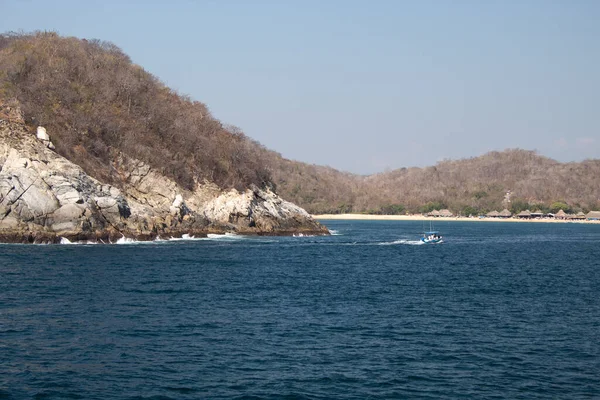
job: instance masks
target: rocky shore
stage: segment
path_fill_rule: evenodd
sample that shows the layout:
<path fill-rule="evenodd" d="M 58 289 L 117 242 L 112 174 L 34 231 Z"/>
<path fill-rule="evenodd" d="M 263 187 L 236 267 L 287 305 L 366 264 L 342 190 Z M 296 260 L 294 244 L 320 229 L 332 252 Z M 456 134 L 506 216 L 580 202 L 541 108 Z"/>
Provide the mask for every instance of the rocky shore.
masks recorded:
<path fill-rule="evenodd" d="M 0 115 L 0 242 L 27 243 L 59 243 L 63 237 L 71 241 L 113 242 L 123 237 L 141 240 L 150 240 L 160 237 L 179 237 L 185 234 L 201 237 L 211 233 L 231 232 L 252 235 L 326 235 L 330 232 L 301 208 L 282 199 L 271 190 L 253 187 L 241 192 L 234 190 L 223 190 L 209 182 L 198 182 L 193 191 L 186 190 L 147 165 L 121 154 L 116 155 L 112 164 L 113 170 L 120 178 L 119 187 L 102 183 L 89 175 L 81 168 L 55 152 L 49 135 L 43 130 L 38 129 L 37 134 L 25 125 L 17 112 L 10 113 L 5 110 Z"/>

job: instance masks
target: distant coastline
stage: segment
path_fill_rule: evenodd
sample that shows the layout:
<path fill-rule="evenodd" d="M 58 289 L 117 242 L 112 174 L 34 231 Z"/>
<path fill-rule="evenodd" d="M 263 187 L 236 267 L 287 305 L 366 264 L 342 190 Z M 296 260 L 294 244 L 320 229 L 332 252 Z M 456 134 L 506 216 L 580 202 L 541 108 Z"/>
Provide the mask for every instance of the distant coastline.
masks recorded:
<path fill-rule="evenodd" d="M 436 217 L 424 216 L 419 214 L 409 215 L 380 215 L 358 214 L 322 214 L 318 215 L 312 215 L 313 218 L 319 220 L 393 220 L 416 221 L 428 220 L 435 221 L 450 221 L 473 222 L 508 222 L 531 223 L 574 223 L 579 224 L 583 223 L 592 224 L 600 224 L 599 220 L 574 220 L 570 219 L 566 220 L 547 218 L 523 219 L 515 218 L 499 218 L 487 217 L 483 218 L 475 217 Z"/>

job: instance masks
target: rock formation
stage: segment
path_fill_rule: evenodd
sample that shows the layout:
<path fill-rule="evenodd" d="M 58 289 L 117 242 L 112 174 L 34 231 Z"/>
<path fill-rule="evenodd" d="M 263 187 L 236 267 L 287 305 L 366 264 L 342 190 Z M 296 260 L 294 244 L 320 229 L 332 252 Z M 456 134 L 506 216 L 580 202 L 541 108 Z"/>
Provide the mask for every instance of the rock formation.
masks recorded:
<path fill-rule="evenodd" d="M 217 233 L 232 232 L 247 234 L 260 234 L 279 235 L 299 233 L 310 234 L 328 234 L 327 229 L 314 220 L 301 208 L 280 198 L 270 190 L 253 187 L 241 193 L 235 190 L 224 191 L 209 182 L 199 182 L 194 191 L 185 190 L 172 181 L 143 163 L 129 158 L 122 154 L 116 155 L 112 167 L 120 177 L 122 184 L 120 188 L 102 183 L 85 173 L 81 168 L 54 152 L 50 137 L 43 127 L 33 134 L 24 124 L 17 110 L 4 108 L 0 116 L 0 242 L 58 243 L 63 237 L 71 241 L 79 240 L 108 242 L 124 236 L 141 239 L 149 239 L 190 234 L 198 236 L 213 232 Z"/>

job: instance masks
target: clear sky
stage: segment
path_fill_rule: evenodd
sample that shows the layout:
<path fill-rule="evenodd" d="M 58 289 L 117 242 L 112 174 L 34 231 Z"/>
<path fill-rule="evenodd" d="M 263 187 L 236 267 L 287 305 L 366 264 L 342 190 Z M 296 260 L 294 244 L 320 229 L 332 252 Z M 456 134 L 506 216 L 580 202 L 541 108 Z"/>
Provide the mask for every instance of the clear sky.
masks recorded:
<path fill-rule="evenodd" d="M 563 162 L 600 157 L 600 0 L 563 0 L 388 0 L 314 0 L 114 1 L 66 1 L 0 0 L 0 32 L 12 31 L 55 30 L 62 35 L 109 40 L 123 49 L 134 61 L 178 91 L 207 104 L 217 119 L 240 127 L 249 136 L 288 158 L 366 174 L 402 167 L 431 165 L 441 160 L 477 156 L 489 151 L 516 147 L 533 150 Z"/>

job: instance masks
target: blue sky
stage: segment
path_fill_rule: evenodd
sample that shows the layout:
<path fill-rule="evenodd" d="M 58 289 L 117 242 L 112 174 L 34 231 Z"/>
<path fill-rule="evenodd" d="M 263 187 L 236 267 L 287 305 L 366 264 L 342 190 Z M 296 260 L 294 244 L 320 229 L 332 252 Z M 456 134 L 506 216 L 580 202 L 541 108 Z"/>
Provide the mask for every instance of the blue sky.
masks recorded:
<path fill-rule="evenodd" d="M 55 30 L 62 35 L 109 40 L 123 49 L 131 58 L 169 86 L 207 104 L 216 118 L 239 127 L 249 136 L 288 158 L 366 174 L 402 167 L 431 165 L 441 160 L 471 157 L 493 150 L 518 147 L 532 150 L 561 161 L 578 161 L 600 155 L 600 1 L 535 0 L 377 1 L 241 1 L 66 1 L 0 0 L 0 32 L 12 31 Z"/>

